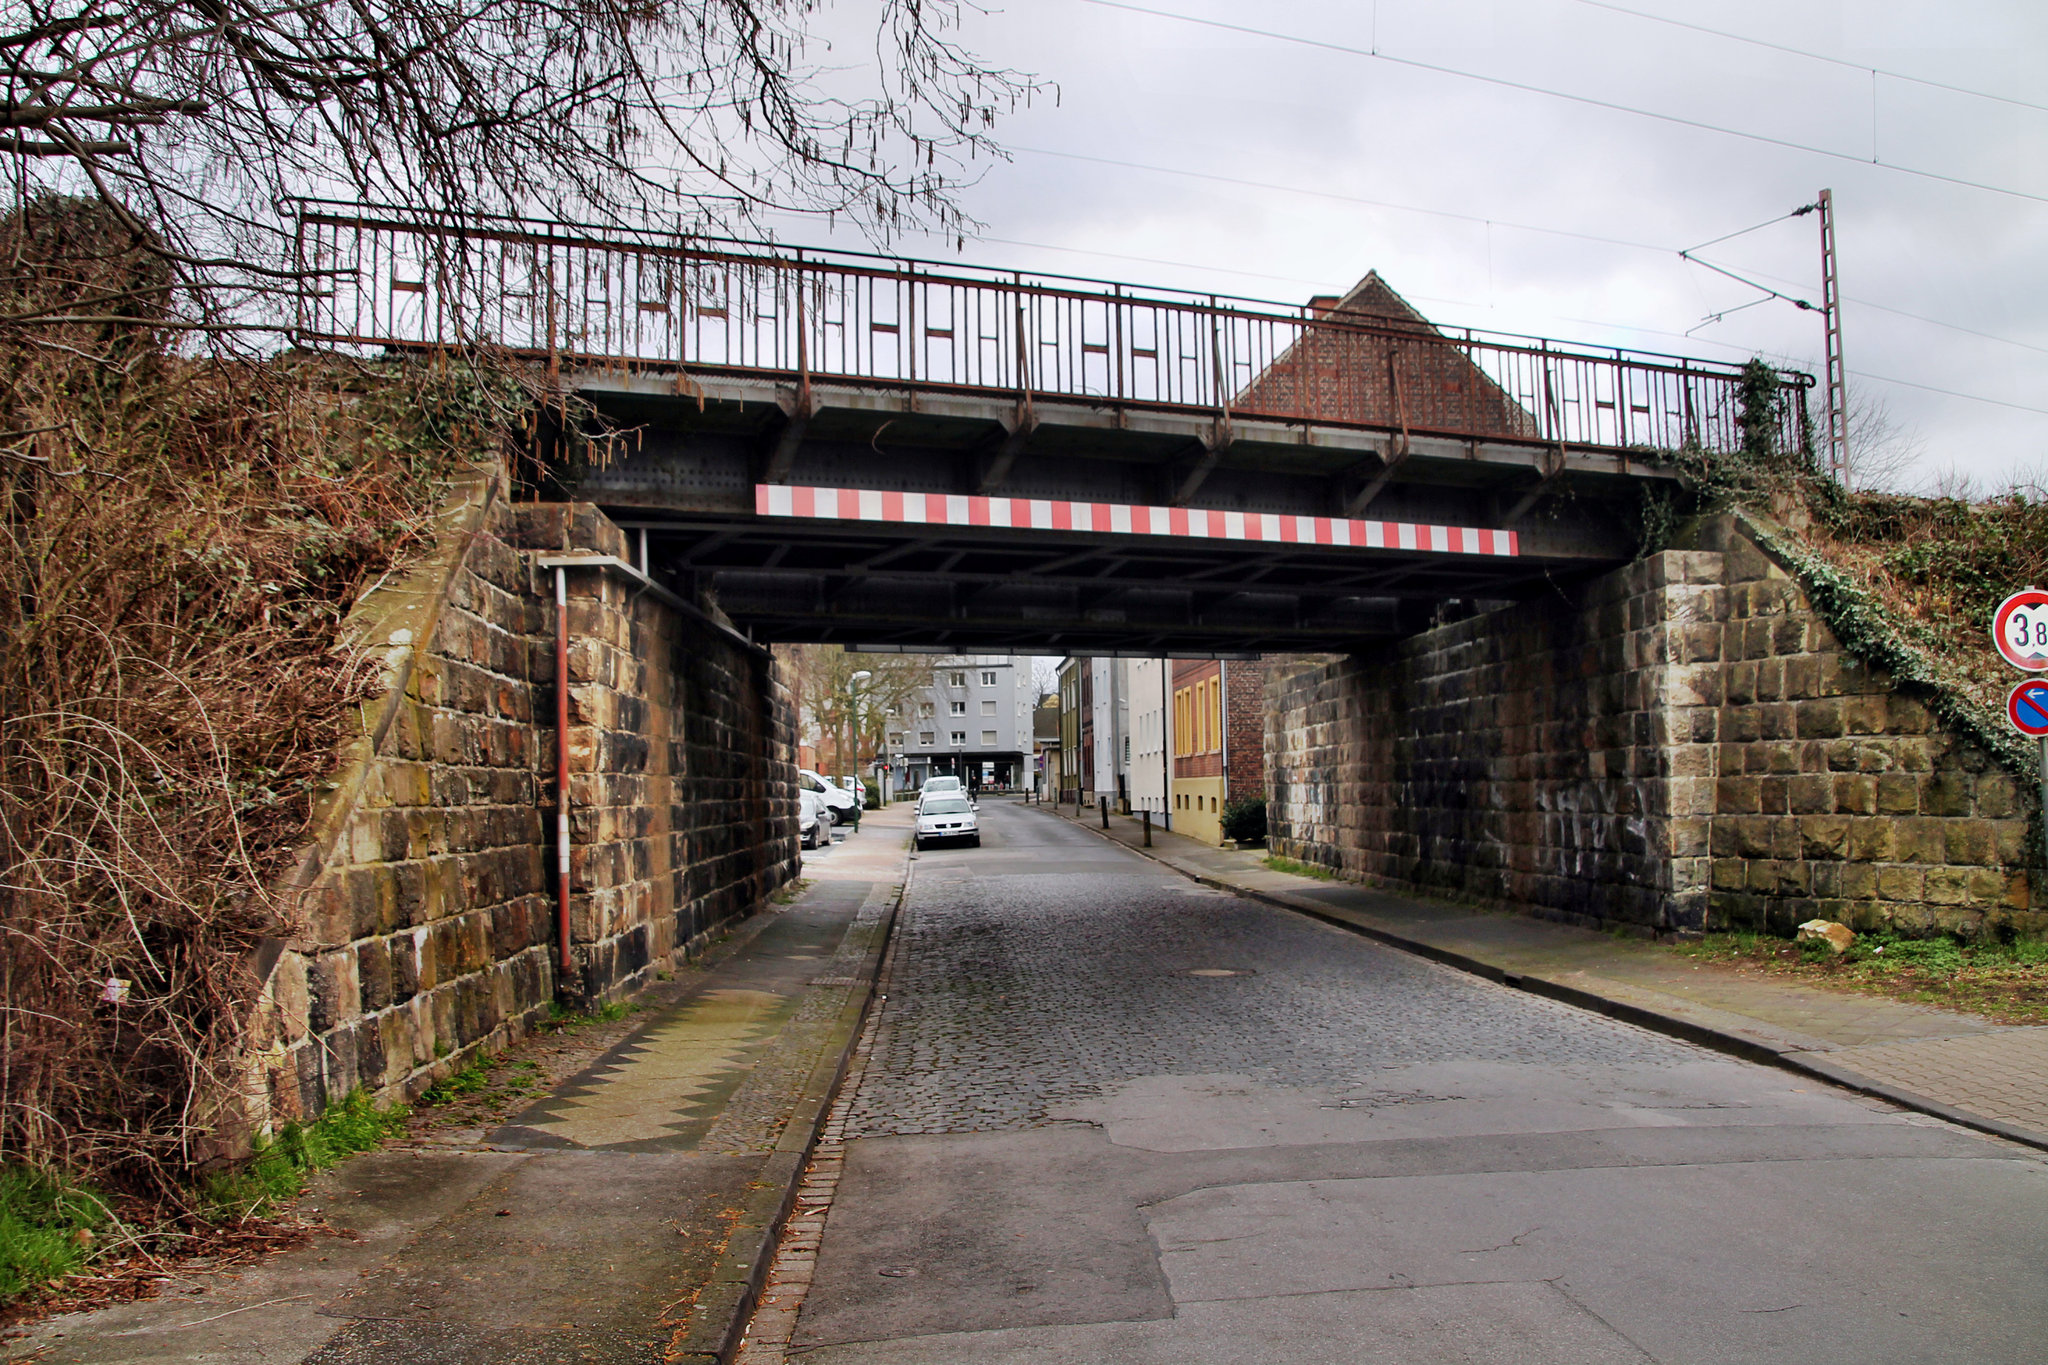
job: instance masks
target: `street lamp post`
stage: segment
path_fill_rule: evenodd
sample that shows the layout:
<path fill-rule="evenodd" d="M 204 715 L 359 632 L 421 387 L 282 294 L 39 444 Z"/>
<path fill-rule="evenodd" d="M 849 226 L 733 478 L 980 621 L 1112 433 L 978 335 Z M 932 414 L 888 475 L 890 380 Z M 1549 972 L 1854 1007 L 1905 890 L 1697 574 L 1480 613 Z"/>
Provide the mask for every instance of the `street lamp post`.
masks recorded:
<path fill-rule="evenodd" d="M 852 720 L 853 753 L 847 765 L 849 771 L 857 780 L 860 767 L 864 733 L 863 720 L 862 694 L 859 684 L 872 678 L 871 670 L 858 670 L 849 675 L 848 682 Z M 886 800 L 886 792 L 881 799 Z"/>

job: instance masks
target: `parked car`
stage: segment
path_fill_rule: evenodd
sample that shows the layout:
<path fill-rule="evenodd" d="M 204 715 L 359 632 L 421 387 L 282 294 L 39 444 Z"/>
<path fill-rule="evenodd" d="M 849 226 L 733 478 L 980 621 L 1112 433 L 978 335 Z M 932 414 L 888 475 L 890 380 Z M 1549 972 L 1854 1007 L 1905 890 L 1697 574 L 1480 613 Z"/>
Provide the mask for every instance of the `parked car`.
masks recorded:
<path fill-rule="evenodd" d="M 830 841 L 830 830 L 833 824 L 831 813 L 822 796 L 806 788 L 800 788 L 800 843 L 803 848 L 812 849 Z"/>
<path fill-rule="evenodd" d="M 852 792 L 846 790 L 814 771 L 799 769 L 800 787 L 818 794 L 832 811 L 835 822 L 844 823 L 857 823 L 860 802 Z"/>
<path fill-rule="evenodd" d="M 961 791 L 935 795 L 927 794 L 920 802 L 914 839 L 915 846 L 921 850 L 935 843 L 951 840 L 965 840 L 970 846 L 978 847 L 980 843 L 977 814 L 971 801 Z"/>
<path fill-rule="evenodd" d="M 868 793 L 865 783 L 856 775 L 845 775 L 837 778 L 837 785 L 854 794 L 861 805 L 865 808 L 868 798 Z"/>
<path fill-rule="evenodd" d="M 918 809 L 921 814 L 927 799 L 942 796 L 965 796 L 972 808 L 978 810 L 978 803 L 964 787 L 960 778 L 956 776 L 944 775 L 927 779 L 920 791 Z"/>

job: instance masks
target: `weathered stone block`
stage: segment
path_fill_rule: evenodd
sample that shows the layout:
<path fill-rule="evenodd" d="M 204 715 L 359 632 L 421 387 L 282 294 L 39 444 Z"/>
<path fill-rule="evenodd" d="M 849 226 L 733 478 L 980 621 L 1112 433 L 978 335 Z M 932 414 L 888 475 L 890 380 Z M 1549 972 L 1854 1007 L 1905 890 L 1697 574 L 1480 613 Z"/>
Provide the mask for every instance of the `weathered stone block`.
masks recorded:
<path fill-rule="evenodd" d="M 1890 815 L 1907 815 L 1919 813 L 1920 783 L 1911 773 L 1887 773 L 1877 778 L 1877 800 L 1879 813 Z"/>
<path fill-rule="evenodd" d="M 1878 895 L 1883 900 L 1897 902 L 1901 901 L 1918 902 L 1925 899 L 1926 871 L 1918 866 L 1892 864 L 1880 867 L 1878 871 Z"/>
<path fill-rule="evenodd" d="M 1804 739 L 1826 739 L 1839 737 L 1844 734 L 1843 704 L 1840 699 L 1828 698 L 1800 702 L 1797 706 L 1797 734 Z"/>
<path fill-rule="evenodd" d="M 1801 818 L 1799 824 L 1801 839 L 1800 857 L 1808 859 L 1838 860 L 1847 856 L 1849 831 L 1852 821 L 1848 817 L 1825 815 L 1809 815 Z"/>

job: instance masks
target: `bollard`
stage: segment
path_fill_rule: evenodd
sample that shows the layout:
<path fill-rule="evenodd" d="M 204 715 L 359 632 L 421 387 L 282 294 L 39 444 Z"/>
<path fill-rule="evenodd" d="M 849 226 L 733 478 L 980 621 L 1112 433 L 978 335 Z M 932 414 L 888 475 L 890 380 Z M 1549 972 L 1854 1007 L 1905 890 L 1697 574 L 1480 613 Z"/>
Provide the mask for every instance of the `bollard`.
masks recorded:
<path fill-rule="evenodd" d="M 1106 830 L 1109 828 L 1109 805 L 1107 796 L 1102 796 L 1098 798 L 1100 809 L 1102 828 Z"/>
<path fill-rule="evenodd" d="M 1152 847 L 1152 829 L 1151 812 L 1148 806 L 1142 811 L 1143 833 L 1143 847 Z"/>

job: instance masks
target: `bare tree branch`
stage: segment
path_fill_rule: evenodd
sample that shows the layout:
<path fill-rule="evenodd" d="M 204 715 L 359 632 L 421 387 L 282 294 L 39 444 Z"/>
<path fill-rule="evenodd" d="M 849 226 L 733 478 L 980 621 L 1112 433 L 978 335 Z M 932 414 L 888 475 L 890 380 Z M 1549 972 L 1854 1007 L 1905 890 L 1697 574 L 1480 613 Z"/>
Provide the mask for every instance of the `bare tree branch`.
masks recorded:
<path fill-rule="evenodd" d="M 968 226 L 954 198 L 978 161 L 1002 155 L 990 134 L 998 116 L 1041 89 L 1035 79 L 987 64 L 956 41 L 964 0 L 851 0 L 875 38 L 865 69 L 848 69 L 822 30 L 843 17 L 812 0 L 107 0 L 89 5 L 0 0 L 0 129 L 0 154 L 14 157 L 17 204 L 55 193 L 96 197 L 114 206 L 142 246 L 176 264 L 188 323 L 249 317 L 289 269 L 294 197 L 346 197 L 450 214 L 532 214 L 678 231 L 738 231 L 771 209 L 852 218 L 880 239 L 913 225 L 956 231 Z"/>

